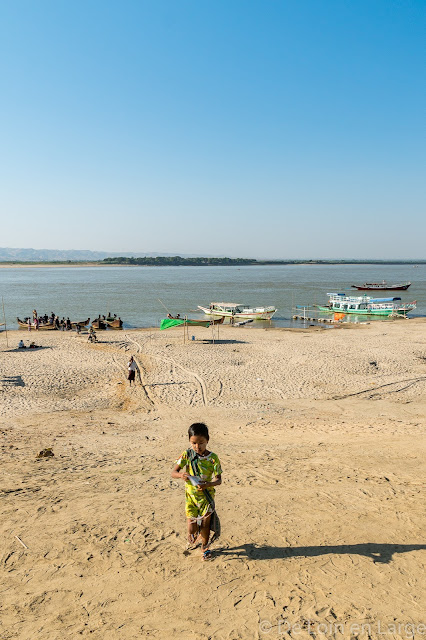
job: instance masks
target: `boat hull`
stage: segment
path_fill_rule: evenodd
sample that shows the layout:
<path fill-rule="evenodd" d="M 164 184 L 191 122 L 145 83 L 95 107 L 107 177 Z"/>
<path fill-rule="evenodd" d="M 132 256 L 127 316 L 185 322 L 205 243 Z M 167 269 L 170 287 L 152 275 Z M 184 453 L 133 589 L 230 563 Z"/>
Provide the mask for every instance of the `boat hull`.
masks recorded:
<path fill-rule="evenodd" d="M 53 324 L 39 324 L 38 326 L 38 330 L 41 331 L 52 330 L 56 330 L 56 326 Z M 17 321 L 20 329 L 24 329 L 28 330 L 28 323 L 26 323 L 17 318 Z M 34 324 L 30 324 L 32 330 L 36 330 Z"/>
<path fill-rule="evenodd" d="M 205 308 L 201 306 L 198 306 L 199 309 L 203 311 L 207 315 L 217 317 L 234 318 L 244 320 L 252 319 L 253 320 L 270 320 L 276 312 L 275 308 L 269 311 L 266 310 L 261 312 L 246 312 L 248 313 L 239 312 L 233 313 L 230 311 L 215 309 Z"/>
<path fill-rule="evenodd" d="M 71 322 L 71 326 L 73 327 L 80 326 L 80 328 L 83 328 L 89 325 L 90 323 L 90 318 L 89 318 L 85 321 L 79 321 Z"/>
<path fill-rule="evenodd" d="M 123 327 L 123 322 L 120 320 L 122 319 L 116 319 L 112 321 L 106 321 L 109 328 L 114 329 L 122 329 Z"/>
<path fill-rule="evenodd" d="M 385 291 L 406 290 L 412 285 L 409 283 L 395 285 L 371 284 L 367 284 L 361 285 L 352 285 L 350 286 L 358 290 Z"/>
<path fill-rule="evenodd" d="M 322 306 L 317 306 L 318 310 L 322 312 L 335 313 L 349 314 L 358 315 L 385 316 L 396 315 L 405 316 L 412 309 L 369 309 L 371 310 L 365 309 L 343 309 L 334 307 Z"/>
<path fill-rule="evenodd" d="M 212 325 L 216 325 L 223 324 L 224 320 L 224 316 L 220 316 L 222 317 L 216 319 L 212 318 L 211 320 L 198 320 L 188 319 L 184 320 L 184 323 L 188 326 L 199 326 L 208 327 Z"/>
<path fill-rule="evenodd" d="M 92 321 L 92 327 L 97 330 L 106 330 L 107 326 L 106 322 L 102 320 L 97 319 Z"/>

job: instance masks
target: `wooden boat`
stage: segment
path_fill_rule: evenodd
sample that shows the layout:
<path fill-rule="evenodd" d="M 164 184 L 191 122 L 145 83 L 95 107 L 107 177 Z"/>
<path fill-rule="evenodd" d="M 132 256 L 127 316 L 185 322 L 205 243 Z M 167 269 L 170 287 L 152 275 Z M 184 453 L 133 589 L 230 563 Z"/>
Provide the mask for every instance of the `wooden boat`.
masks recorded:
<path fill-rule="evenodd" d="M 38 330 L 56 330 L 56 327 L 54 323 L 48 323 L 46 324 L 39 324 L 38 326 Z M 20 328 L 27 329 L 28 331 L 28 323 L 21 320 L 17 317 L 17 321 Z M 31 322 L 31 329 L 35 330 L 35 326 L 33 322 Z"/>
<path fill-rule="evenodd" d="M 96 319 L 92 321 L 92 327 L 97 330 L 104 330 L 107 328 L 107 324 L 106 321 L 100 318 L 96 318 Z"/>
<path fill-rule="evenodd" d="M 122 329 L 123 327 L 123 321 L 120 319 L 122 318 L 114 318 L 111 320 L 110 320 L 107 318 L 106 322 L 108 327 L 112 329 Z"/>
<path fill-rule="evenodd" d="M 89 325 L 90 321 L 90 318 L 89 318 L 85 321 L 81 321 L 71 322 L 71 326 L 74 327 L 79 326 L 82 328 L 83 328 Z"/>
<path fill-rule="evenodd" d="M 277 310 L 274 306 L 264 307 L 248 307 L 241 304 L 220 302 L 211 302 L 208 308 L 198 306 L 206 315 L 230 317 L 231 318 L 237 318 L 243 320 L 247 319 L 264 320 L 270 320 Z"/>
<path fill-rule="evenodd" d="M 218 325 L 223 324 L 224 320 L 224 316 L 215 319 L 209 320 L 190 319 L 186 318 L 169 316 L 167 319 L 162 320 L 160 325 L 160 329 L 172 328 L 174 326 L 181 326 L 183 325 L 191 327 L 198 326 L 205 327 L 209 327 L 213 325 Z M 173 321 L 177 321 L 174 324 Z"/>
<path fill-rule="evenodd" d="M 335 312 L 347 314 L 384 316 L 406 316 L 408 312 L 416 308 L 416 301 L 403 305 L 398 303 L 402 299 L 398 297 L 388 298 L 372 298 L 366 295 L 357 297 L 346 296 L 345 294 L 333 293 L 328 293 L 329 299 L 328 305 L 321 306 L 317 305 L 318 310 L 325 312 Z"/>
<path fill-rule="evenodd" d="M 222 316 L 222 317 L 210 320 L 185 319 L 184 318 L 184 323 L 189 326 L 199 326 L 208 327 L 214 325 L 218 325 L 223 324 L 224 320 L 224 316 Z"/>
<path fill-rule="evenodd" d="M 388 291 L 395 290 L 407 290 L 410 285 L 411 287 L 411 282 L 408 282 L 396 284 L 389 284 L 384 280 L 380 283 L 365 283 L 362 285 L 351 285 L 351 287 L 360 290 L 384 290 Z"/>

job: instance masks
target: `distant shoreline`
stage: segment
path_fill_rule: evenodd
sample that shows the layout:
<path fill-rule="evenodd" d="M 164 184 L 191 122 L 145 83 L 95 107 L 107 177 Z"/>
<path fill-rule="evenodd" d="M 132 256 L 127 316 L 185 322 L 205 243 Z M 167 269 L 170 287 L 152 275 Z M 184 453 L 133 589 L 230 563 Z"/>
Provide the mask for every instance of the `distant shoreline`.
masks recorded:
<path fill-rule="evenodd" d="M 14 262 L 8 261 L 0 262 L 0 269 L 23 268 L 68 268 L 107 267 L 152 267 L 173 266 L 177 267 L 184 266 L 200 266 L 207 267 L 228 266 L 233 267 L 250 266 L 254 267 L 261 266 L 316 266 L 331 265 L 335 266 L 348 265 L 396 266 L 400 265 L 413 266 L 422 265 L 426 264 L 426 260 L 413 261 L 403 260 L 394 261 L 354 260 L 307 260 L 303 261 L 299 260 L 275 261 L 252 261 L 235 259 L 231 262 L 224 260 L 223 263 L 219 261 L 213 263 L 202 263 L 194 264 L 193 259 L 182 259 L 181 263 L 175 264 L 168 262 L 152 262 L 148 263 L 122 262 L 86 261 L 64 262 L 42 262 L 18 261 Z"/>
<path fill-rule="evenodd" d="M 64 268 L 68 267 L 71 268 L 94 267 L 122 266 L 130 266 L 125 264 L 113 265 L 107 264 L 86 262 L 82 263 L 39 263 L 41 262 L 33 263 L 29 263 L 25 262 L 19 263 L 9 263 L 5 262 L 0 264 L 0 269 L 17 268 Z"/>

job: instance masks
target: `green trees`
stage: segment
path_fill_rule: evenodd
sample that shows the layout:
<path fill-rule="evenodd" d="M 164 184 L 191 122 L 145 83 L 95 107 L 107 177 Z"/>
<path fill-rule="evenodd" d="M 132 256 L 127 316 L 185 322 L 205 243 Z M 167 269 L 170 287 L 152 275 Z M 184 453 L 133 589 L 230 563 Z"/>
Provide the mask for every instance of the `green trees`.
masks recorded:
<path fill-rule="evenodd" d="M 179 256 L 159 256 L 155 257 L 142 257 L 138 258 L 130 257 L 121 257 L 105 258 L 101 263 L 108 264 L 124 264 L 133 265 L 156 266 L 185 266 L 240 265 L 249 265 L 256 264 L 257 260 L 247 259 L 234 259 L 225 257 L 221 258 L 213 257 L 209 258 L 203 257 L 187 258 L 183 258 Z"/>

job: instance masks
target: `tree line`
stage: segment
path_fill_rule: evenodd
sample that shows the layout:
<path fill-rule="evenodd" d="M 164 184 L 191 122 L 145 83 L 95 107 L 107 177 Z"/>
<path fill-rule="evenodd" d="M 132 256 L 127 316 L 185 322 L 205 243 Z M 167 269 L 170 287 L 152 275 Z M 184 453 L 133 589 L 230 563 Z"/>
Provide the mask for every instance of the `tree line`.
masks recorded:
<path fill-rule="evenodd" d="M 156 257 L 117 257 L 105 258 L 101 263 L 108 264 L 120 264 L 137 265 L 160 266 L 187 266 L 220 265 L 248 265 L 255 264 L 257 260 L 249 259 L 216 258 L 214 257 L 209 258 L 203 257 L 185 258 L 178 256 L 160 256 Z"/>

